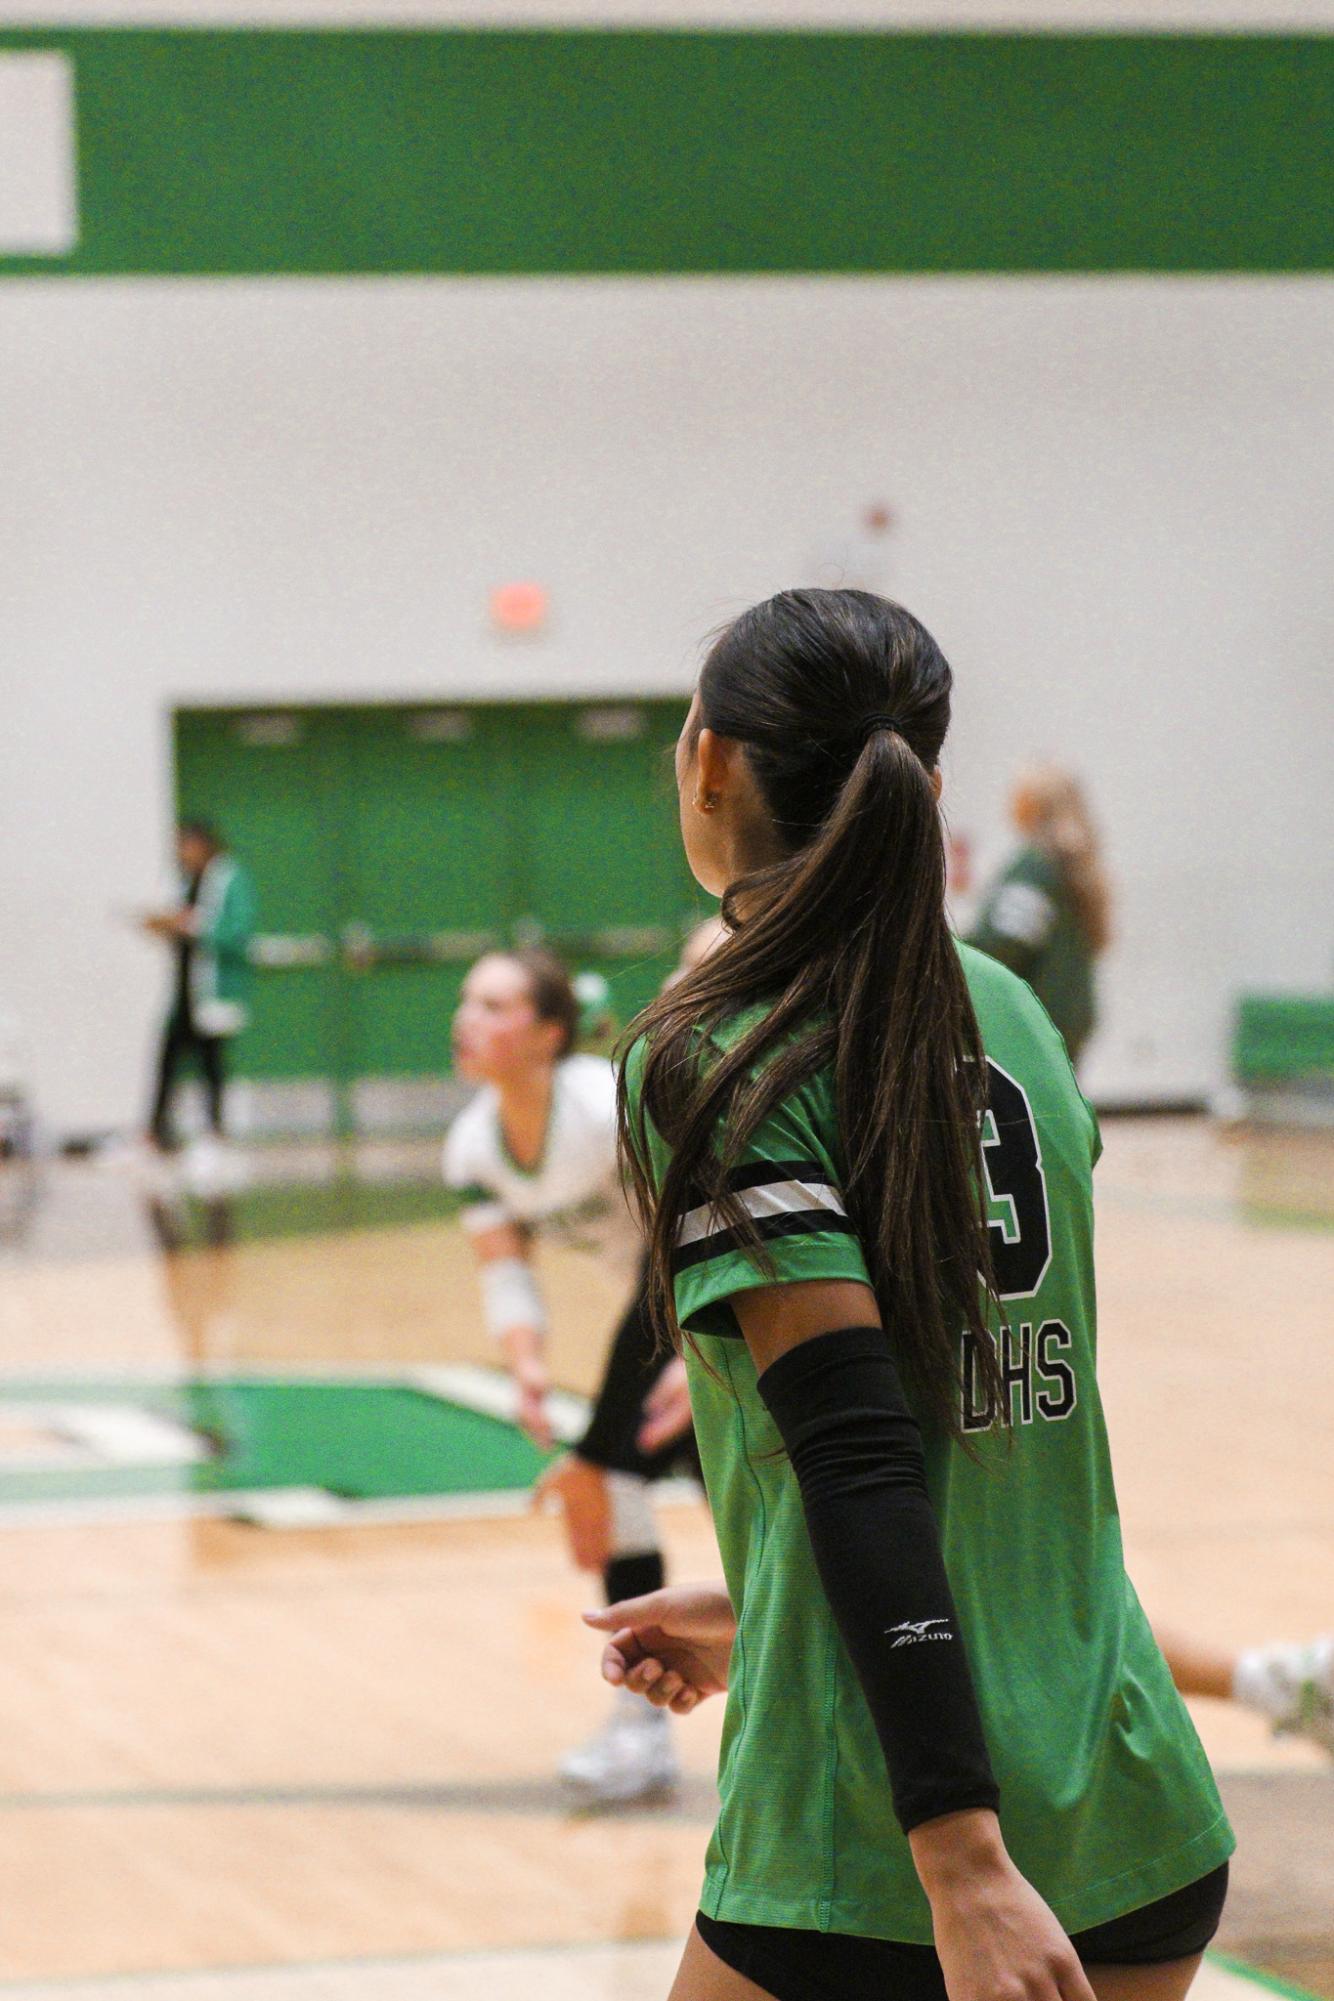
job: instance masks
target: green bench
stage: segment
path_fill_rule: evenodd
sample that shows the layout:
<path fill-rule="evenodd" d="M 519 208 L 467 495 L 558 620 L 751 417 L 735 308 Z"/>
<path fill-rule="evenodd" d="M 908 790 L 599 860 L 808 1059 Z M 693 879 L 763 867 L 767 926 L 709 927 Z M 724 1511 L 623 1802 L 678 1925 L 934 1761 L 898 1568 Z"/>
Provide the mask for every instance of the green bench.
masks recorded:
<path fill-rule="evenodd" d="M 1334 995 L 1242 994 L 1237 1008 L 1232 1049 L 1233 1074 L 1242 1091 L 1248 1116 L 1283 1123 L 1334 1125 Z"/>

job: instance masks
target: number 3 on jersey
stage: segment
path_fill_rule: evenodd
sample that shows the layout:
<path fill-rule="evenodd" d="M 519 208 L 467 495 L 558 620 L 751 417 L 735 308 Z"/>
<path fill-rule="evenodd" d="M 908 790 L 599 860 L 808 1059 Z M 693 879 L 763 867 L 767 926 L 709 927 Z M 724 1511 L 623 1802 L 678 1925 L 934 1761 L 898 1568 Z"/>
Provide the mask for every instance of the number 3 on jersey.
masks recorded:
<path fill-rule="evenodd" d="M 1015 1079 L 988 1058 L 989 1102 L 983 1117 L 981 1138 L 984 1172 L 993 1207 L 1001 1211 L 989 1224 L 993 1268 L 998 1296 L 1004 1300 L 1030 1297 L 1038 1290 L 1051 1261 L 1050 1217 L 1037 1128 L 1027 1095 Z"/>

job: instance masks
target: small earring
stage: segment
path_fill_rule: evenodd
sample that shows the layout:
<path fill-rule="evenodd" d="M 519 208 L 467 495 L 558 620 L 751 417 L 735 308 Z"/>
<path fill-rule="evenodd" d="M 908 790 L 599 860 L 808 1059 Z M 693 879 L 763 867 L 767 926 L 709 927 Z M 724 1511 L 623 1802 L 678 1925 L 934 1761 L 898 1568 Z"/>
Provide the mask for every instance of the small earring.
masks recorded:
<path fill-rule="evenodd" d="M 714 811 L 718 803 L 718 795 L 711 791 L 701 795 L 697 793 L 694 803 L 697 810 L 707 813 Z"/>

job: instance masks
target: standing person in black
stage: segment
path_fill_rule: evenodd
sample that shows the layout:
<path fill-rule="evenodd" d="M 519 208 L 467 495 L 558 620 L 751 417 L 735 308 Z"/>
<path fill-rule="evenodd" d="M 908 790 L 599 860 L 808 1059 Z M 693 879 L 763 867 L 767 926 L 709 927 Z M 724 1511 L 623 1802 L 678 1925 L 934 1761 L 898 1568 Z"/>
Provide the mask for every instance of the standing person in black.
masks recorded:
<path fill-rule="evenodd" d="M 143 929 L 170 942 L 175 960 L 171 1002 L 162 1035 L 148 1133 L 153 1145 L 168 1151 L 174 1144 L 172 1105 L 182 1066 L 193 1060 L 205 1082 L 209 1128 L 216 1139 L 222 1136 L 227 1042 L 246 1024 L 249 977 L 249 946 L 255 919 L 254 891 L 248 872 L 226 851 L 215 829 L 204 821 L 186 821 L 176 827 L 176 849 L 180 875 L 180 900 L 175 907 L 147 915 Z"/>

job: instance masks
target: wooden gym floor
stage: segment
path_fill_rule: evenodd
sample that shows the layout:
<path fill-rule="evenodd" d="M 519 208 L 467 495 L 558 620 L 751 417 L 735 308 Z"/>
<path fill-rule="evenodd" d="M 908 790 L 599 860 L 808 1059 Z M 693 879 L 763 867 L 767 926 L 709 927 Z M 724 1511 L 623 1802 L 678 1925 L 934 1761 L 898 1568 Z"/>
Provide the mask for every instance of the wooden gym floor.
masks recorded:
<path fill-rule="evenodd" d="M 606 1816 L 573 1813 L 552 1776 L 556 1757 L 604 1714 L 593 1643 L 574 1616 L 591 1591 L 564 1563 L 555 1525 L 519 1516 L 281 1529 L 186 1515 L 132 1518 L 112 1511 L 97 1519 L 3 1515 L 0 1557 L 0 1996 L 172 2001 L 393 2001 L 662 1995 L 696 1900 L 720 1716 L 712 1704 L 680 1731 L 689 1781 L 677 1802 Z M 1224 1138 L 1200 1121 L 1109 1122 L 1098 1180 L 1102 1371 L 1132 1574 L 1150 1611 L 1222 1643 L 1305 1635 L 1334 1626 L 1334 1268 L 1328 1142 L 1278 1137 Z M 44 1170 L 30 1208 L 9 1180 L 0 1258 L 0 1404 L 4 1377 L 170 1367 L 280 1365 L 296 1373 L 486 1360 L 465 1248 L 452 1224 L 432 1220 L 274 1236 L 161 1255 L 131 1174 L 73 1162 Z M 1196 1710 L 1241 1836 L 1223 1948 L 1334 2000 L 1334 1768 L 1309 1746 L 1272 1743 L 1259 1721 L 1215 1703 Z M 550 1255 L 557 1373 L 575 1391 L 589 1388 L 617 1299 L 617 1281 L 577 1252 Z M 671 1562 L 679 1575 L 714 1567 L 703 1507 L 679 1500 L 662 1511 Z M 1243 1982 L 1215 1961 L 1205 2001 L 1239 1998 Z"/>

